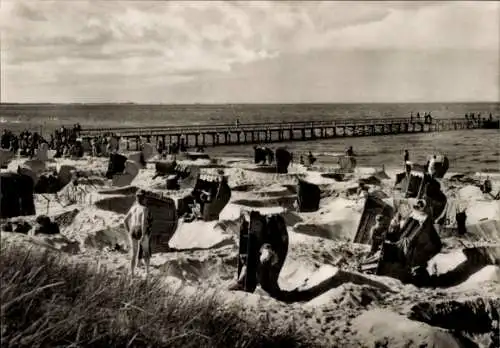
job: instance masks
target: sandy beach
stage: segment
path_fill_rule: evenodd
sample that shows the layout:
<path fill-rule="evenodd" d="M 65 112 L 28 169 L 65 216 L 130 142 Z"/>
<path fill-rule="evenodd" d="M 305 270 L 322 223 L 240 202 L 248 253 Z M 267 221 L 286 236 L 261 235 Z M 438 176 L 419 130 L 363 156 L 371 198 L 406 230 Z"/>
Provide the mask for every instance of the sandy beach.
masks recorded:
<path fill-rule="evenodd" d="M 151 276 L 162 280 L 166 287 L 178 289 L 188 297 L 202 292 L 214 294 L 223 306 L 238 306 L 242 316 L 250 320 L 258 320 L 263 315 L 278 323 L 291 322 L 306 329 L 320 345 L 345 347 L 373 346 L 374 342 L 383 342 L 391 347 L 411 346 L 415 341 L 437 347 L 464 347 L 465 340 L 484 348 L 492 345 L 499 325 L 492 317 L 492 329 L 481 332 L 469 332 L 451 327 L 446 318 L 432 320 L 414 308 L 424 304 L 436 305 L 440 303 L 484 301 L 491 304 L 493 313 L 499 311 L 500 263 L 500 202 L 482 193 L 476 186 L 451 180 L 453 167 L 440 182 L 446 195 L 467 206 L 467 234 L 462 236 L 448 230 L 439 232 L 444 247 L 426 264 L 429 274 L 437 276 L 454 273 L 467 259 L 464 248 L 489 247 L 490 259 L 449 286 L 443 287 L 418 287 L 393 278 L 358 272 L 358 266 L 370 249 L 370 245 L 353 243 L 365 201 L 362 196 L 345 194 L 357 188 L 359 179 L 374 177 L 381 178 L 368 188 L 370 193 L 392 197 L 395 175 L 403 170 L 396 168 L 371 168 L 360 165 L 342 182 L 321 175 L 336 168 L 316 166 L 312 169 L 295 163 L 290 166 L 288 174 L 261 173 L 256 165 L 246 158 L 226 158 L 192 161 L 178 160 L 179 165 L 197 167 L 202 174 L 214 174 L 222 168 L 232 190 L 231 201 L 223 208 L 218 221 L 180 222 L 170 242 L 171 252 L 153 254 Z M 31 235 L 1 231 L 2 246 L 7 244 L 59 253 L 69 262 L 96 264 L 119 275 L 128 273 L 130 260 L 128 240 L 122 221 L 134 191 L 133 187 L 164 194 L 175 199 L 188 194 L 193 187 L 182 187 L 177 191 L 167 191 L 165 177 L 155 177 L 155 154 L 126 187 L 114 194 L 104 190 L 115 190 L 102 175 L 107 169 L 108 158 L 48 159 L 45 168 L 58 170 L 64 165 L 70 165 L 94 178 L 78 185 L 78 197 L 72 205 L 62 199 L 70 184 L 57 194 L 35 194 L 36 215 L 45 214 L 59 222 L 60 235 Z M 289 236 L 288 253 L 278 281 L 280 288 L 286 291 L 311 289 L 329 279 L 341 279 L 304 301 L 285 303 L 275 299 L 258 287 L 254 293 L 227 291 L 237 275 L 239 217 L 242 210 L 258 210 L 262 214 L 281 214 L 284 218 Z M 297 194 L 291 188 L 297 184 L 297 177 L 317 185 L 322 193 L 319 210 L 302 214 L 292 206 Z M 14 159 L 7 170 L 15 170 L 24 159 Z M 492 175 L 494 193 L 500 189 L 500 180 Z M 34 224 L 35 216 L 13 218 Z M 146 276 L 144 266 L 138 269 L 140 277 Z"/>

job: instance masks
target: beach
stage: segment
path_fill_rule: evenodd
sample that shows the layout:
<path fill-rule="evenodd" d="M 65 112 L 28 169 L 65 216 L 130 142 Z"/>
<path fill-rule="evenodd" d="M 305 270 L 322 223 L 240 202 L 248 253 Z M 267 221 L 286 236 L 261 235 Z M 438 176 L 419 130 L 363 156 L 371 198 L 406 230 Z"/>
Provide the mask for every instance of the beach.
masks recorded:
<path fill-rule="evenodd" d="M 86 347 L 251 348 L 500 348 L 500 2 L 420 1 L 58 1 L 4 1 L 0 6 L 1 65 L 0 118 L 0 344 L 2 348 Z"/>
<path fill-rule="evenodd" d="M 169 244 L 173 251 L 153 253 L 150 277 L 161 280 L 167 288 L 176 289 L 188 298 L 201 292 L 215 296 L 222 306 L 236 307 L 245 320 L 258 320 L 263 315 L 277 325 L 289 323 L 302 327 L 319 344 L 326 346 L 363 346 L 384 340 L 391 346 L 404 346 L 418 337 L 422 342 L 459 347 L 463 336 L 479 345 L 494 340 L 494 331 L 466 333 L 447 327 L 445 323 L 411 319 L 416 305 L 426 303 L 463 302 L 467 300 L 491 301 L 496 307 L 500 282 L 499 254 L 500 240 L 500 201 L 484 196 L 476 186 L 451 180 L 452 176 L 460 172 L 451 161 L 449 171 L 440 182 L 447 197 L 459 197 L 461 203 L 467 205 L 469 234 L 462 236 L 442 232 L 442 250 L 428 262 L 427 268 L 432 275 L 452 274 L 466 259 L 463 249 L 486 246 L 492 250 L 492 260 L 479 266 L 458 283 L 444 287 L 418 287 L 393 278 L 359 272 L 358 265 L 368 253 L 370 245 L 353 243 L 365 202 L 363 197 L 345 193 L 357 188 L 359 180 L 375 176 L 381 178 L 370 185 L 370 192 L 391 198 L 396 174 L 402 171 L 402 167 L 386 165 L 382 170 L 383 161 L 371 163 L 364 149 L 370 147 L 367 141 L 365 147 L 357 148 L 358 165 L 348 178 L 340 182 L 321 175 L 337 166 L 319 159 L 317 165 L 322 171 L 292 162 L 287 174 L 264 173 L 253 162 L 249 148 L 245 156 L 230 156 L 222 149 L 217 157 L 210 149 L 211 160 L 188 161 L 178 158 L 180 164 L 199 168 L 201 173 L 216 175 L 217 170 L 223 169 L 232 190 L 231 198 L 216 221 L 180 222 Z M 1 232 L 2 245 L 13 245 L 63 254 L 69 263 L 86 263 L 95 264 L 117 275 L 126 275 L 129 270 L 128 238 L 122 224 L 127 205 L 134 193 L 120 193 L 98 174 L 107 171 L 108 157 L 78 159 L 48 159 L 46 166 L 58 170 L 63 165 L 70 165 L 81 171 L 92 172 L 96 180 L 93 184 L 78 184 L 80 195 L 76 202 L 70 205 L 50 194 L 34 194 L 37 214 L 46 214 L 50 217 L 65 216 L 59 226 L 61 235 L 53 236 Z M 228 291 L 228 287 L 236 279 L 239 238 L 239 217 L 242 210 L 255 210 L 263 214 L 279 214 L 284 217 L 289 237 L 288 253 L 277 283 L 285 291 L 311 289 L 330 279 L 337 279 L 332 286 L 303 301 L 284 303 L 273 298 L 259 287 L 254 293 Z M 140 188 L 177 199 L 190 192 L 192 185 L 177 191 L 166 190 L 164 177 L 155 177 L 155 161 L 161 160 L 156 153 L 149 160 L 147 166 L 138 173 L 126 187 Z M 297 177 L 320 186 L 322 195 L 318 211 L 304 213 L 297 211 L 291 203 L 297 195 L 290 189 L 297 184 Z M 500 178 L 492 175 L 493 193 L 500 189 Z M 24 159 L 15 159 L 8 166 L 13 171 Z M 484 178 L 484 174 L 471 173 L 470 178 Z M 413 151 L 414 157 L 425 157 L 426 153 Z M 140 277 L 145 277 L 143 265 L 138 271 Z M 34 224 L 33 217 L 19 217 Z M 109 189 L 112 193 L 99 193 Z"/>

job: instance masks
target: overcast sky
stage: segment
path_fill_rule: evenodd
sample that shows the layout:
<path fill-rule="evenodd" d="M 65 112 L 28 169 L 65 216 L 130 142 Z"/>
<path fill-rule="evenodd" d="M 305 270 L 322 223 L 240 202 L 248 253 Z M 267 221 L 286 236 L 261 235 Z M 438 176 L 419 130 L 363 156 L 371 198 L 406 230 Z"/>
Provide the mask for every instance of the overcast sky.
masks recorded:
<path fill-rule="evenodd" d="M 3 102 L 132 102 L 145 103 L 338 102 L 500 101 L 500 4 L 496 2 L 417 2 L 334 1 L 316 2 L 226 2 L 70 1 L 18 1 L 0 0 L 1 60 L 1 98 Z"/>

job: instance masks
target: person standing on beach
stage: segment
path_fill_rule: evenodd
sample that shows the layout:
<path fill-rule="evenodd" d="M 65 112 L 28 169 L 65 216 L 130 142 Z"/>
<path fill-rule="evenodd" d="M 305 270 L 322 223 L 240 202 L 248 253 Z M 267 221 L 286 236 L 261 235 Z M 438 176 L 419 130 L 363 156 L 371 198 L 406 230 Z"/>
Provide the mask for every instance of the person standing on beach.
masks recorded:
<path fill-rule="evenodd" d="M 310 150 L 309 153 L 307 157 L 308 159 L 309 165 L 312 166 L 316 160 L 316 159 Z"/>
<path fill-rule="evenodd" d="M 410 159 L 409 152 L 406 148 L 404 151 L 404 161 L 405 165 Z"/>
<path fill-rule="evenodd" d="M 428 174 L 429 174 L 431 178 L 435 178 L 434 177 L 436 173 L 436 164 L 437 160 L 436 155 L 433 155 L 429 162 L 428 170 Z"/>
<path fill-rule="evenodd" d="M 136 201 L 127 214 L 124 219 L 125 228 L 129 237 L 132 252 L 131 265 L 131 275 L 134 276 L 134 271 L 141 256 L 144 258 L 146 266 L 146 275 L 149 276 L 149 268 L 151 256 L 151 237 L 153 218 L 152 213 L 146 205 L 146 198 L 144 190 L 141 189 L 136 192 Z"/>
<path fill-rule="evenodd" d="M 403 190 L 405 197 L 407 197 L 409 192 L 408 192 L 410 188 L 412 173 L 412 164 L 410 161 L 406 161 L 408 162 L 405 162 L 405 186 Z"/>
<path fill-rule="evenodd" d="M 351 146 L 350 145 L 346 151 L 346 155 L 349 156 L 354 156 L 353 147 Z"/>
<path fill-rule="evenodd" d="M 386 235 L 386 228 L 383 223 L 383 215 L 379 214 L 378 213 L 375 217 L 375 224 L 371 229 L 370 233 L 372 241 L 372 247 L 369 255 L 372 255 L 376 253 L 381 247 L 385 239 Z"/>

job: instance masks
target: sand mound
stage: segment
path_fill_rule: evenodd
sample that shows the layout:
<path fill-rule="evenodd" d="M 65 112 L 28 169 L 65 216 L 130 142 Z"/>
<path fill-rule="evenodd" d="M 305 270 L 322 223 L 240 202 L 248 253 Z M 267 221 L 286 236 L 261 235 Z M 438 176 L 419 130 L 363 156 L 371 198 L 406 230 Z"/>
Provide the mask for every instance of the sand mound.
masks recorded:
<path fill-rule="evenodd" d="M 80 183 L 75 185 L 71 182 L 64 187 L 55 195 L 49 195 L 45 194 L 44 196 L 51 197 L 58 202 L 63 206 L 67 206 L 75 204 L 91 204 L 95 196 L 95 193 L 98 188 L 94 183 Z"/>
<path fill-rule="evenodd" d="M 460 264 L 464 263 L 467 259 L 466 255 L 464 254 L 462 250 L 455 250 L 448 253 L 440 253 L 436 255 L 428 261 L 428 265 L 427 269 L 429 274 L 438 276 L 449 272 L 457 268 Z"/>
<path fill-rule="evenodd" d="M 469 299 L 462 301 L 455 301 L 424 302 L 414 305 L 408 315 L 410 319 L 424 322 L 430 325 L 444 328 L 455 331 L 461 331 L 469 333 L 487 333 L 497 329 L 497 324 L 494 322 L 500 310 L 500 297 L 493 299 L 478 297 L 473 299 Z"/>
<path fill-rule="evenodd" d="M 383 169 L 375 172 L 374 176 L 380 180 L 391 180 L 391 176 Z"/>
<path fill-rule="evenodd" d="M 71 224 L 67 226 L 63 226 L 61 229 L 61 233 L 71 239 L 79 241 L 81 245 L 84 245 L 86 239 L 92 240 L 95 234 L 110 233 L 106 230 L 109 228 L 114 236 L 114 232 L 119 232 L 118 236 L 122 231 L 120 229 L 115 231 L 116 228 L 122 225 L 123 215 L 111 212 L 108 212 L 97 209 L 96 207 L 89 206 L 80 211 L 76 216 Z M 117 236 L 115 239 L 124 239 L 122 237 Z M 96 237 L 96 240 L 100 240 L 100 237 Z M 100 243 L 96 243 L 100 248 Z"/>
<path fill-rule="evenodd" d="M 471 185 L 468 185 L 458 190 L 457 195 L 458 198 L 465 201 L 475 201 L 484 199 L 484 195 L 481 191 L 479 187 Z"/>
<path fill-rule="evenodd" d="M 0 232 L 0 238 L 3 246 L 6 243 L 17 245 L 24 245 L 29 248 L 36 246 L 36 250 L 42 249 L 72 254 L 76 254 L 80 252 L 80 243 L 77 241 L 72 241 L 62 234 L 48 235 L 39 234 L 34 236 L 30 236 L 25 234 L 8 232 Z"/>
<path fill-rule="evenodd" d="M 58 250 L 63 252 L 72 254 L 76 254 L 80 252 L 80 246 L 78 241 L 71 241 L 63 235 L 59 234 L 57 235 L 37 235 L 31 238 L 40 241 L 35 244 L 43 244 L 48 246 L 49 248 Z"/>
<path fill-rule="evenodd" d="M 346 283 L 330 290 L 320 295 L 309 302 L 305 303 L 304 307 L 308 307 L 317 308 L 332 303 L 341 307 L 342 309 L 365 308 L 370 305 L 379 303 L 384 297 L 384 292 L 377 288 L 365 285 L 359 285 L 350 283 Z"/>
<path fill-rule="evenodd" d="M 326 202 L 320 209 L 318 213 L 307 213 L 299 214 L 305 221 L 294 226 L 294 232 L 335 240 L 341 240 L 350 241 L 354 238 L 360 219 L 365 200 L 361 199 L 356 202 L 339 197 Z"/>
<path fill-rule="evenodd" d="M 405 317 L 387 310 L 375 309 L 364 313 L 353 320 L 352 325 L 358 335 L 367 346 L 374 347 L 436 347 L 458 348 L 465 347 L 453 335 L 443 330 L 428 325 L 423 323 L 412 321 Z"/>
<path fill-rule="evenodd" d="M 183 222 L 180 219 L 179 225 L 169 243 L 169 246 L 176 249 L 208 249 L 215 248 L 234 243 L 233 235 L 229 231 L 225 231 L 222 227 L 224 226 L 216 221 L 212 221 L 206 222 L 198 220 L 188 223 Z"/>
<path fill-rule="evenodd" d="M 184 285 L 189 284 L 205 284 L 209 285 L 232 280 L 236 274 L 237 259 L 235 252 L 231 255 L 219 254 L 207 257 L 201 256 L 181 256 L 164 262 L 159 268 L 162 276 L 174 277 L 182 281 Z"/>
<path fill-rule="evenodd" d="M 459 288 L 463 290 L 464 289 L 468 288 L 472 289 L 476 289 L 480 287 L 482 283 L 489 282 L 493 282 L 500 283 L 500 266 L 489 265 L 481 268 L 481 269 L 469 277 L 466 281 L 459 285 Z"/>
<path fill-rule="evenodd" d="M 102 250 L 106 248 L 113 247 L 119 245 L 122 250 L 129 250 L 129 243 L 127 234 L 124 227 L 120 226 L 116 226 L 114 227 L 107 227 L 103 229 L 95 230 L 88 233 L 84 238 L 83 245 L 88 248 L 92 248 Z"/>
<path fill-rule="evenodd" d="M 467 234 L 464 236 L 468 239 L 473 240 L 479 240 L 496 241 L 496 242 L 500 241 L 500 220 L 485 220 L 487 221 L 482 221 L 476 224 L 467 226 Z"/>
<path fill-rule="evenodd" d="M 157 188 L 165 188 L 166 184 L 165 178 L 160 176 L 155 178 L 155 169 L 141 169 L 131 182 L 124 186 L 128 185 L 133 186 L 144 189 L 151 190 Z"/>

